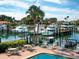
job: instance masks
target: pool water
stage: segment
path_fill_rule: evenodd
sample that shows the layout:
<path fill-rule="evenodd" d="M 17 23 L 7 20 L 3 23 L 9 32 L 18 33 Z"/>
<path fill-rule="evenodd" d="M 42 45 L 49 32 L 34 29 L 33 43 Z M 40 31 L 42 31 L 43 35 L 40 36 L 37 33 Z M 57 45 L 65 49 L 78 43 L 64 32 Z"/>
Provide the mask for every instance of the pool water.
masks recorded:
<path fill-rule="evenodd" d="M 42 53 L 40 54 L 39 54 L 29 58 L 27 59 L 69 59 L 66 57 L 64 57 L 56 55 L 46 53 Z"/>

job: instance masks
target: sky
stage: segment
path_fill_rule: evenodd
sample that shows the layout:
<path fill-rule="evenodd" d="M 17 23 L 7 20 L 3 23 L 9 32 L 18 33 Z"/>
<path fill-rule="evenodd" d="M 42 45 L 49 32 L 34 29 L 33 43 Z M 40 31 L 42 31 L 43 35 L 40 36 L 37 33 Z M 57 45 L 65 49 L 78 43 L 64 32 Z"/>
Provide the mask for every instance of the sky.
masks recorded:
<path fill-rule="evenodd" d="M 79 19 L 79 0 L 0 0 L 0 15 L 5 15 L 13 17 L 15 17 L 16 20 L 20 20 L 24 17 L 27 16 L 26 12 L 29 8 L 32 4 L 33 5 L 40 6 L 40 9 L 45 12 L 45 17 L 43 18 L 50 18 L 55 17 L 59 20 L 64 20 L 65 17 L 68 16 L 70 17 L 69 20 L 75 20 Z"/>

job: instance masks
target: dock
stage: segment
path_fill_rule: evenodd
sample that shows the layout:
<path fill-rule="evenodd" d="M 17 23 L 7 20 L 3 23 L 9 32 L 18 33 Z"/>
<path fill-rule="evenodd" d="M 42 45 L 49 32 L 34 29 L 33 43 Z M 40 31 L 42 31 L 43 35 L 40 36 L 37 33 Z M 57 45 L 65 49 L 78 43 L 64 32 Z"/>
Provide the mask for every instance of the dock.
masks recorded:
<path fill-rule="evenodd" d="M 62 34 L 60 35 L 65 34 L 63 35 L 67 34 L 71 34 L 72 32 L 72 30 L 68 29 L 58 29 L 60 30 L 56 30 L 53 35 L 58 35 Z"/>

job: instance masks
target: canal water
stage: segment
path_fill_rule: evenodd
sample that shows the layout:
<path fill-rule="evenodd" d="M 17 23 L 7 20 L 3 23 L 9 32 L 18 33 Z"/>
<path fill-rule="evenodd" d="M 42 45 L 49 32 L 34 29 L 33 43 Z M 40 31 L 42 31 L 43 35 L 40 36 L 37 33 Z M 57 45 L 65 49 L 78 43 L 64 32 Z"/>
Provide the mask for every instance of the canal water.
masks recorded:
<path fill-rule="evenodd" d="M 24 35 L 25 37 L 24 33 L 20 34 L 22 33 L 18 34 L 0 34 L 1 42 L 10 41 L 19 40 L 20 39 L 24 39 Z M 79 43 L 79 33 L 78 32 L 74 32 L 68 35 L 64 35 L 55 37 L 55 39 L 64 39 L 62 40 L 70 39 L 77 40 Z"/>
<path fill-rule="evenodd" d="M 73 33 L 65 35 L 60 36 L 55 39 L 61 39 L 65 40 L 70 39 L 77 40 L 78 43 L 79 41 L 79 33 L 77 32 L 73 32 Z"/>
<path fill-rule="evenodd" d="M 13 41 L 17 40 L 22 39 L 24 38 L 24 34 L 20 34 L 8 33 L 9 34 L 5 33 L 1 33 L 3 34 L 0 33 L 0 35 L 1 42 Z"/>

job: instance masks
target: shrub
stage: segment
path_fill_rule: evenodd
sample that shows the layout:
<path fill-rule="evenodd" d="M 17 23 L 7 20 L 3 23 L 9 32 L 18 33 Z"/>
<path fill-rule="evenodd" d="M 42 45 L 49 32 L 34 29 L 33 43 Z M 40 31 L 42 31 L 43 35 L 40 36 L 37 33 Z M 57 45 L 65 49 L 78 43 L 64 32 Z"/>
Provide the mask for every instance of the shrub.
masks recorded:
<path fill-rule="evenodd" d="M 24 45 L 25 43 L 26 45 L 26 40 L 15 40 L 17 41 L 8 42 L 4 42 L 0 43 L 0 53 L 3 52 L 7 51 L 5 50 L 8 49 L 10 47 L 19 47 Z"/>

